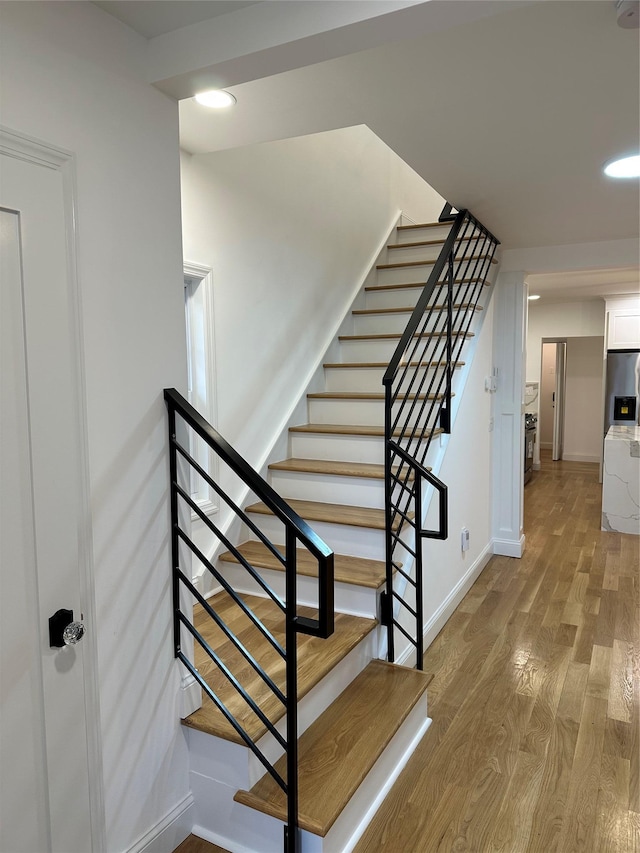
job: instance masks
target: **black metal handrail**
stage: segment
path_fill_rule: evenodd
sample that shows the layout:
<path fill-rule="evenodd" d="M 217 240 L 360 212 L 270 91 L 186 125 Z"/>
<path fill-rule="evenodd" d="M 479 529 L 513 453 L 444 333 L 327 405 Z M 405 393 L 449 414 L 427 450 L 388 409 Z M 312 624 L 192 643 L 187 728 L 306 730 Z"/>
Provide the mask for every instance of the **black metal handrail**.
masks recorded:
<path fill-rule="evenodd" d="M 395 631 L 399 631 L 416 650 L 416 667 L 423 668 L 423 583 L 422 540 L 426 538 L 446 539 L 448 535 L 447 506 L 447 487 L 424 466 L 426 456 L 434 435 L 451 432 L 451 410 L 453 375 L 481 296 L 499 241 L 465 209 L 453 215 L 451 205 L 446 204 L 440 222 L 453 224 L 383 377 L 385 389 L 385 496 L 386 518 L 386 589 L 382 597 L 382 622 L 387 626 L 388 660 L 395 661 Z M 439 494 L 439 522 L 436 530 L 424 529 L 423 520 L 426 486 L 432 486 Z M 416 625 L 413 632 L 405 626 L 409 622 Z"/>
<path fill-rule="evenodd" d="M 168 412 L 170 459 L 174 628 L 175 655 L 184 665 L 232 727 L 282 789 L 287 797 L 287 821 L 284 847 L 287 853 L 299 851 L 298 812 L 297 703 L 297 633 L 326 638 L 334 631 L 334 554 L 312 529 L 196 410 L 174 389 L 165 389 L 164 396 Z M 220 528 L 205 514 L 180 482 L 178 462 L 180 458 L 210 486 L 234 514 L 245 523 L 283 567 L 285 572 L 285 597 L 282 601 Z M 285 624 L 285 643 L 281 644 L 255 614 L 241 596 L 195 543 L 181 524 L 180 504 L 185 509 L 195 512 L 208 528 L 233 554 L 243 568 L 283 613 Z M 194 585 L 181 564 L 181 542 L 215 579 L 285 663 L 287 686 L 282 690 Z M 210 448 L 235 476 L 257 496 L 284 525 L 285 535 L 284 555 L 275 546 L 220 485 L 192 456 L 188 443 L 178 439 L 177 417 Z M 182 630 L 183 626 L 195 640 L 287 754 L 286 779 L 281 775 L 260 749 L 255 741 L 207 682 L 182 648 Z M 192 610 L 186 614 L 181 604 L 182 586 L 233 645 L 278 700 L 286 715 L 286 736 L 282 735 L 244 687 L 239 679 L 195 627 Z M 318 617 L 314 619 L 297 614 L 297 544 L 307 549 L 318 560 Z"/>

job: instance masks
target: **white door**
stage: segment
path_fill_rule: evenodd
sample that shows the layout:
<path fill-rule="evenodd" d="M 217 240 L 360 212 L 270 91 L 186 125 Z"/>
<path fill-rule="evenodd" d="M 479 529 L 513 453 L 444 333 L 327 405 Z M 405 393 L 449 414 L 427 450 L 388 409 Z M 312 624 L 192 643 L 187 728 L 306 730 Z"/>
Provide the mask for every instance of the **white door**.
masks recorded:
<path fill-rule="evenodd" d="M 3 154 L 0 158 L 0 353 L 1 357 L 0 442 L 0 852 L 5 853 L 85 853 L 93 849 L 88 751 L 85 684 L 86 648 L 83 644 L 50 648 L 48 618 L 61 608 L 72 609 L 75 619 L 82 620 L 80 566 L 83 547 L 81 457 L 74 316 L 71 302 L 63 175 L 58 169 Z"/>
<path fill-rule="evenodd" d="M 563 449 L 564 427 L 566 371 L 566 342 L 558 342 L 556 345 L 556 357 L 555 380 L 554 403 L 553 442 L 552 458 L 554 461 L 561 460 L 563 456 Z"/>

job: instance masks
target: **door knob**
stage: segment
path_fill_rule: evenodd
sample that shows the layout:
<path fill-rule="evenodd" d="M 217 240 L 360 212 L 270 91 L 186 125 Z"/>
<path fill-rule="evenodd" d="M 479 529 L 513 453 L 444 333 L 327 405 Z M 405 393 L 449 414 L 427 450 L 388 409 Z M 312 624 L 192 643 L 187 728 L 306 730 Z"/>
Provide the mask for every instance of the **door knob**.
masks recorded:
<path fill-rule="evenodd" d="M 65 645 L 75 645 L 81 640 L 85 632 L 85 627 L 83 623 L 79 621 L 73 621 L 64 628 L 62 638 Z"/>
<path fill-rule="evenodd" d="M 65 609 L 59 609 L 49 620 L 49 627 L 50 647 L 56 648 L 60 648 L 66 645 L 75 645 L 81 640 L 85 632 L 85 628 L 82 622 L 73 620 L 73 611 Z"/>

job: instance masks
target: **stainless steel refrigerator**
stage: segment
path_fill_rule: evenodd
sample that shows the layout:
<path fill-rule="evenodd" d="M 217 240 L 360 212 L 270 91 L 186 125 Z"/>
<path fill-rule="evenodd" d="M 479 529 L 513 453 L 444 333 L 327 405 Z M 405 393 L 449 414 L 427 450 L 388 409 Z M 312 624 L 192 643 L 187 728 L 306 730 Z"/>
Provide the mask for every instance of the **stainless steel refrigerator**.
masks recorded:
<path fill-rule="evenodd" d="M 605 435 L 611 425 L 622 425 L 631 426 L 640 424 L 640 350 L 611 350 L 607 352 L 604 426 Z"/>

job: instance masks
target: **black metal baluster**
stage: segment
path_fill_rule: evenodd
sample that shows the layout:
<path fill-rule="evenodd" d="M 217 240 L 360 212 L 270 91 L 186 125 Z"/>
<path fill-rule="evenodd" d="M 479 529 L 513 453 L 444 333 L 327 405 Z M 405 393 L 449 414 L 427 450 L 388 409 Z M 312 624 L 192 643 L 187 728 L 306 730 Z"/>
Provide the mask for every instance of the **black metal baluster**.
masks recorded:
<path fill-rule="evenodd" d="M 297 824 L 298 808 L 298 751 L 297 728 L 297 632 L 296 628 L 297 610 L 297 568 L 296 537 L 290 526 L 286 525 L 286 554 L 286 643 L 287 665 L 286 674 L 287 716 L 287 825 L 285 829 L 285 850 L 289 853 L 299 853 L 299 832 Z"/>
<path fill-rule="evenodd" d="M 169 406 L 168 416 L 170 477 L 171 542 L 172 564 L 173 625 L 174 635 L 174 653 L 176 657 L 181 653 L 180 599 L 179 564 L 178 506 L 177 481 L 176 424 L 175 410 Z"/>

